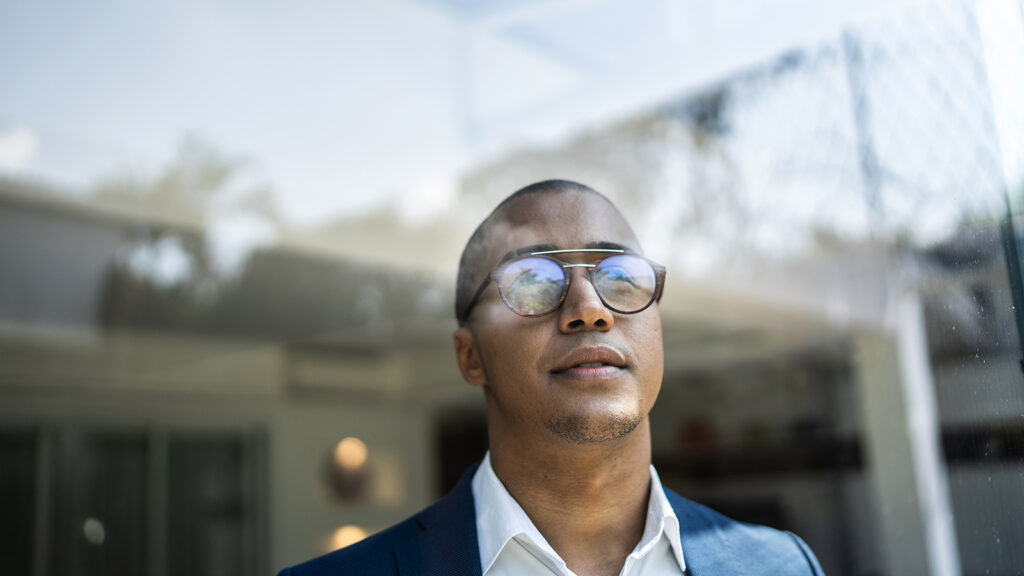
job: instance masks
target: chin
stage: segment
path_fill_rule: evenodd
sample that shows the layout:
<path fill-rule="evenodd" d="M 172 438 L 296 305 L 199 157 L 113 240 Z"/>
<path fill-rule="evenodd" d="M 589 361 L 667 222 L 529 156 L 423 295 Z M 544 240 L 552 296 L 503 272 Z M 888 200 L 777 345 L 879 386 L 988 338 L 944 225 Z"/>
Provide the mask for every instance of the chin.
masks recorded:
<path fill-rule="evenodd" d="M 607 415 L 581 414 L 563 414 L 554 416 L 545 422 L 545 427 L 552 433 L 561 438 L 577 444 L 588 444 L 608 442 L 626 437 L 635 430 L 643 420 L 643 414 L 637 411 Z"/>

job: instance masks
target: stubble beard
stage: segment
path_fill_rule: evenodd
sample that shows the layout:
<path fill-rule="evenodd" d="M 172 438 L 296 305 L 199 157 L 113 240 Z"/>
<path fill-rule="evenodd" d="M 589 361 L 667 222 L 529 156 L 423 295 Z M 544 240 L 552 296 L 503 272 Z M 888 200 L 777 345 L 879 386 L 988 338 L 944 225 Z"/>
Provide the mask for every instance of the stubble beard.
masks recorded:
<path fill-rule="evenodd" d="M 559 437 L 577 444 L 587 444 L 605 442 L 623 438 L 635 430 L 642 421 L 642 416 L 637 412 L 626 414 L 617 414 L 610 417 L 598 418 L 586 415 L 572 414 L 557 415 L 549 419 L 544 423 L 547 430 Z"/>

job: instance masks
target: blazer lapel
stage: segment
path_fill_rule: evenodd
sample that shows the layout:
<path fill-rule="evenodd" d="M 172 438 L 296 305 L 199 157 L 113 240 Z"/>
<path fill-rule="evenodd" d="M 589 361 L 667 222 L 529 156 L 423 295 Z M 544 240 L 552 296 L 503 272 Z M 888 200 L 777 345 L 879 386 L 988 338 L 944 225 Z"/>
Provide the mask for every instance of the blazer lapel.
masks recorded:
<path fill-rule="evenodd" d="M 466 471 L 454 489 L 439 501 L 421 512 L 413 518 L 420 531 L 412 537 L 396 546 L 394 550 L 399 576 L 481 576 L 481 566 L 476 524 L 476 516 L 471 481 L 479 463 Z"/>
<path fill-rule="evenodd" d="M 679 522 L 680 536 L 687 576 L 705 576 L 721 574 L 729 574 L 733 576 L 739 576 L 748 572 L 743 565 L 730 560 L 730 551 L 728 542 L 724 542 L 719 528 L 707 514 L 702 513 L 702 509 L 692 502 L 680 496 L 670 489 L 664 489 Z"/>
<path fill-rule="evenodd" d="M 715 576 L 725 574 L 736 576 L 759 574 L 788 575 L 799 574 L 804 575 L 821 574 L 822 570 L 813 554 L 802 540 L 790 533 L 766 527 L 737 522 L 707 508 L 683 498 L 670 490 L 665 491 L 680 523 L 680 537 L 688 576 Z"/>

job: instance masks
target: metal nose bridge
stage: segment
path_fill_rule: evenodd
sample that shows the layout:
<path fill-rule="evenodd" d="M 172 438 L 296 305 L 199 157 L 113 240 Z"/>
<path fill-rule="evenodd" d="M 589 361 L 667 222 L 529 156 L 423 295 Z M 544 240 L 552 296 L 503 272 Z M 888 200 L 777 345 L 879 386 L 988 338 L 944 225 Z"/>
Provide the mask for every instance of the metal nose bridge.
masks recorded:
<path fill-rule="evenodd" d="M 605 307 L 607 307 L 603 298 L 598 291 L 598 287 L 593 278 L 593 274 L 588 271 L 595 268 L 599 265 L 598 264 L 584 263 L 561 263 L 561 267 L 564 269 L 575 268 L 577 267 L 587 269 L 588 273 L 584 274 L 585 280 L 591 285 L 591 289 L 597 294 L 598 298 Z M 566 285 L 566 289 L 568 292 L 568 287 L 572 282 L 569 272 L 564 272 Z"/>

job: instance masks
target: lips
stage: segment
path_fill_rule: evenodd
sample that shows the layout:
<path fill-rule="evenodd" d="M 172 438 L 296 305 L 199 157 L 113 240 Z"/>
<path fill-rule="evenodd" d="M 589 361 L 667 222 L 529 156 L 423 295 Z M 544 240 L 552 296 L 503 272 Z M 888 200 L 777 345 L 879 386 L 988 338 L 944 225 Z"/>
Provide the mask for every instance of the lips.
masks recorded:
<path fill-rule="evenodd" d="M 607 379 L 617 376 L 626 366 L 625 357 L 618 351 L 613 348 L 605 346 L 594 346 L 575 349 L 557 362 L 551 373 L 558 376 L 581 380 Z"/>

